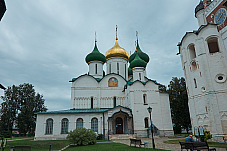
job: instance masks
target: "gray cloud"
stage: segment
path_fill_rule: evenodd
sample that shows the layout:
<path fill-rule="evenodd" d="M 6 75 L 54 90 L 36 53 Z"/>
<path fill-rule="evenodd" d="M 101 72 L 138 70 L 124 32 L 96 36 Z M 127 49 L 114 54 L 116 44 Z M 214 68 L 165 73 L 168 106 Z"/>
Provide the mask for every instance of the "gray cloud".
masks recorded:
<path fill-rule="evenodd" d="M 147 74 L 149 78 L 156 80 L 161 83 L 167 85 L 173 76 L 179 77 L 183 75 L 180 59 L 176 54 L 178 50 L 176 45 L 182 38 L 186 31 L 191 31 L 198 28 L 196 18 L 194 18 L 194 8 L 200 1 L 182 0 L 173 0 L 169 1 L 165 0 L 145 0 L 141 1 L 135 0 L 117 0 L 113 1 L 99 0 L 94 1 L 90 0 L 68 0 L 64 1 L 58 0 L 38 0 L 34 1 L 26 0 L 18 1 L 6 1 L 7 11 L 0 23 L 0 57 L 1 61 L 0 70 L 1 83 L 5 86 L 18 85 L 24 83 L 30 83 L 34 85 L 37 92 L 43 94 L 48 108 L 52 110 L 66 109 L 70 107 L 70 89 L 71 85 L 68 81 L 75 77 L 88 72 L 88 67 L 84 59 L 88 53 L 92 52 L 94 45 L 94 32 L 97 31 L 98 48 L 103 54 L 114 45 L 115 39 L 115 25 L 118 24 L 118 30 L 119 44 L 129 52 L 133 53 L 135 50 L 135 32 L 139 31 L 139 42 L 142 50 L 150 56 L 150 61 L 147 67 Z"/>

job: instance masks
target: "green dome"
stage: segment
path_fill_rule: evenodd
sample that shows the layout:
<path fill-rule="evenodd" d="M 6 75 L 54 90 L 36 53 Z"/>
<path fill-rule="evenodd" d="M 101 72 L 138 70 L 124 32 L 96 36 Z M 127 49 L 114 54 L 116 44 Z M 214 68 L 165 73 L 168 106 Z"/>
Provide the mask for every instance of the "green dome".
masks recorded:
<path fill-rule="evenodd" d="M 139 57 L 147 63 L 149 62 L 149 57 L 146 53 L 142 52 L 139 46 L 138 39 L 137 41 L 137 45 L 136 50 L 129 58 L 129 63 L 131 63 L 134 59 L 136 55 L 136 51 L 138 53 Z"/>
<path fill-rule="evenodd" d="M 132 60 L 129 67 L 132 69 L 136 67 L 138 67 L 145 68 L 147 64 L 144 60 L 141 59 L 137 52 L 136 50 L 135 55 L 135 59 L 134 57 L 133 62 Z"/>
<path fill-rule="evenodd" d="M 128 76 L 132 76 L 133 74 L 133 72 L 131 68 L 129 66 L 128 71 Z"/>
<path fill-rule="evenodd" d="M 101 53 L 99 51 L 97 47 L 96 43 L 95 41 L 95 46 L 92 52 L 87 55 L 85 59 L 85 60 L 89 65 L 89 63 L 94 61 L 101 62 L 104 64 L 106 61 L 106 57 Z"/>

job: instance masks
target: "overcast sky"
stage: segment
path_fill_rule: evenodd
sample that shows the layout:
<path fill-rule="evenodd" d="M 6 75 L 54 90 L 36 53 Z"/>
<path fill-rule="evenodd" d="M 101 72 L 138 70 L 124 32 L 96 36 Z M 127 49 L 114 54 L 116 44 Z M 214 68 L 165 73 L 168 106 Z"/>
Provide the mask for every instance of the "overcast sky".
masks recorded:
<path fill-rule="evenodd" d="M 181 64 L 180 56 L 175 55 L 178 51 L 177 43 L 180 41 L 186 32 L 198 29 L 197 19 L 194 16 L 194 9 L 200 0 L 63 0 L 6 0 L 7 10 L 0 23 L 0 83 L 6 87 L 26 83 L 34 85 L 35 90 L 43 95 L 45 100 L 45 104 L 49 110 L 70 109 L 71 85 L 70 80 L 88 72 L 88 66 L 85 61 L 86 55 L 92 51 L 94 46 L 95 30 L 97 34 L 97 46 L 101 53 L 105 54 L 115 43 L 115 26 L 118 25 L 118 31 L 119 45 L 125 49 L 129 54 L 135 51 L 136 30 L 139 34 L 139 42 L 141 50 L 149 55 L 150 61 L 147 66 L 147 77 L 167 86 L 173 77 L 180 77 L 184 76 Z M 105 64 L 103 69 L 106 70 Z"/>

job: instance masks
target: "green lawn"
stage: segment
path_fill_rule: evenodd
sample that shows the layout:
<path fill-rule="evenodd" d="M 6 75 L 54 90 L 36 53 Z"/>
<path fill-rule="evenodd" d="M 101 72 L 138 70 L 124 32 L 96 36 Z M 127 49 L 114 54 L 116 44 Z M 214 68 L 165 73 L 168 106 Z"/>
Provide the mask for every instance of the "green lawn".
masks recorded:
<path fill-rule="evenodd" d="M 5 138 L 8 140 L 23 139 L 34 139 L 34 137 L 14 137 L 10 138 Z"/>
<path fill-rule="evenodd" d="M 94 145 L 82 146 L 69 147 L 69 148 L 65 150 L 68 151 L 149 151 L 153 149 L 135 147 L 131 147 L 124 144 L 116 143 L 98 143 Z M 157 151 L 164 151 L 166 150 L 157 149 Z"/>
<path fill-rule="evenodd" d="M 30 150 L 35 151 L 48 151 L 51 143 L 51 149 L 54 150 L 59 150 L 68 145 L 70 143 L 66 140 L 62 140 L 42 141 L 35 141 L 34 142 L 33 137 L 28 138 L 26 137 L 20 139 L 25 139 L 23 140 L 19 140 L 9 141 L 7 142 L 7 146 L 5 149 L 5 151 L 10 151 L 10 147 L 17 145 L 30 145 L 32 149 Z M 66 151 L 107 151 L 129 151 L 148 151 L 152 149 L 141 148 L 137 147 L 131 147 L 123 144 L 117 143 L 108 142 L 98 141 L 103 143 L 98 143 L 94 145 L 84 146 L 77 146 L 68 148 Z M 163 150 L 156 150 L 159 151 L 165 151 Z"/>
<path fill-rule="evenodd" d="M 32 149 L 32 151 L 48 151 L 51 143 L 52 149 L 53 150 L 59 150 L 68 145 L 70 143 L 66 140 L 62 140 L 46 141 L 34 141 L 33 138 L 26 139 L 25 137 L 25 140 L 8 141 L 7 144 L 7 148 L 6 146 L 5 151 L 10 151 L 10 147 L 17 145 L 30 145 Z"/>

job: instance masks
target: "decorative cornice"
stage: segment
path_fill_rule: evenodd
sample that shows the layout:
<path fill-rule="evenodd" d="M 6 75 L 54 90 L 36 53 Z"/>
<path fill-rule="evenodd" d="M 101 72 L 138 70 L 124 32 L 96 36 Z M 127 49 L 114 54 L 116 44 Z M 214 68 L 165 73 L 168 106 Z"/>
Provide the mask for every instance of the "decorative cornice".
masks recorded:
<path fill-rule="evenodd" d="M 224 0 L 213 0 L 211 4 L 205 8 L 205 16 L 207 17 L 219 4 Z"/>
<path fill-rule="evenodd" d="M 88 64 L 95 62 L 98 62 L 104 64 L 104 62 L 96 60 L 88 62 Z"/>
<path fill-rule="evenodd" d="M 136 67 L 132 68 L 132 70 L 135 69 L 145 69 L 145 67 Z"/>

